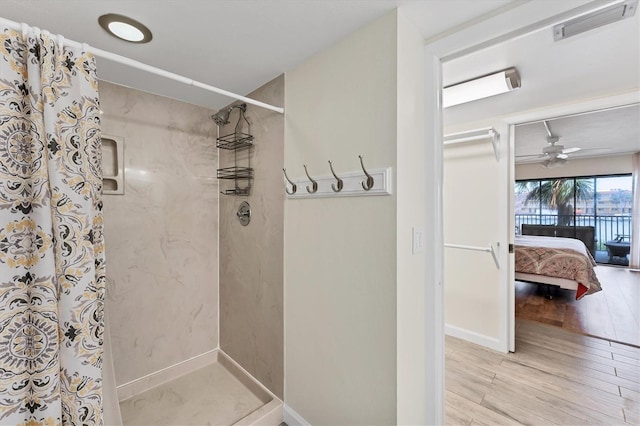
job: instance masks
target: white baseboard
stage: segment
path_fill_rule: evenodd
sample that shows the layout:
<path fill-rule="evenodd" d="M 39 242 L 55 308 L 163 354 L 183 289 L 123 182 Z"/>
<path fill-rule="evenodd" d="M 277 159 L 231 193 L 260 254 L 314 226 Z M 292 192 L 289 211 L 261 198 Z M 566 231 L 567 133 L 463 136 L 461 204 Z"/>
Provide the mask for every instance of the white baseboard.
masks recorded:
<path fill-rule="evenodd" d="M 310 426 L 310 423 L 308 422 L 301 416 L 290 407 L 284 403 L 283 412 L 283 419 L 285 423 L 289 426 Z"/>
<path fill-rule="evenodd" d="M 498 339 L 468 330 L 448 324 L 445 324 L 445 334 L 454 337 L 501 352 L 509 352 L 502 346 L 504 346 Z"/>

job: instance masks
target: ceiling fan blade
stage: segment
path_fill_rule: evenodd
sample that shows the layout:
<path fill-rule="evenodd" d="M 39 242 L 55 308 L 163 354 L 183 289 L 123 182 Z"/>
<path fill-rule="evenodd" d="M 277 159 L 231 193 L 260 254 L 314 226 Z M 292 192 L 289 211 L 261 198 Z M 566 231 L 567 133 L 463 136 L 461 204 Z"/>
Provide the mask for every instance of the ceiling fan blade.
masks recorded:
<path fill-rule="evenodd" d="M 516 158 L 546 158 L 547 156 L 547 154 L 532 154 L 530 155 L 518 155 L 514 157 Z"/>
<path fill-rule="evenodd" d="M 576 152 L 582 150 L 582 148 L 578 147 L 572 147 L 570 148 L 566 148 L 562 150 L 562 154 L 568 154 Z"/>
<path fill-rule="evenodd" d="M 586 152 L 603 151 L 609 151 L 613 149 L 609 147 L 601 147 L 599 148 L 595 148 L 581 149 L 581 152 Z"/>

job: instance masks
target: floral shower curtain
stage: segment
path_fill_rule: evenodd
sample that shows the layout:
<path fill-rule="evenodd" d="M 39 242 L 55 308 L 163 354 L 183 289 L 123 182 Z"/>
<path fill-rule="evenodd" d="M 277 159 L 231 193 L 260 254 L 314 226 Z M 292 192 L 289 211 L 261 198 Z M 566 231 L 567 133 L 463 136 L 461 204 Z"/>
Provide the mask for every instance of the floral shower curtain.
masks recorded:
<path fill-rule="evenodd" d="M 102 360 L 104 273 L 104 250 L 102 226 L 100 124 L 95 59 L 83 49 L 63 48 L 63 39 L 35 29 L 28 35 L 0 27 L 0 425 L 102 425 L 101 364 Z"/>

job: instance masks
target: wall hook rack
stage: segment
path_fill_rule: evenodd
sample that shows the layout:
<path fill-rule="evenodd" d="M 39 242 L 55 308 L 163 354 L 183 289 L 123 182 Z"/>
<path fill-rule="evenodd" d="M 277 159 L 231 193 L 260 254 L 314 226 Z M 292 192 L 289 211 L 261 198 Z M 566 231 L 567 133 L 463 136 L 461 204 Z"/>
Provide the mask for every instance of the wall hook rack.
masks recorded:
<path fill-rule="evenodd" d="M 294 195 L 297 191 L 297 186 L 288 176 L 285 168 L 282 168 L 285 178 L 291 186 L 292 188 L 290 192 L 287 186 L 287 188 L 285 188 L 286 193 L 289 195 Z"/>
<path fill-rule="evenodd" d="M 306 164 L 304 165 L 303 165 L 305 172 L 306 175 L 308 179 L 312 184 L 312 188 L 311 190 L 307 184 L 306 188 L 307 192 L 311 194 L 315 193 L 318 189 L 318 182 L 312 178 L 310 176 L 308 172 Z"/>
<path fill-rule="evenodd" d="M 331 172 L 337 181 L 337 187 L 336 185 L 332 183 L 331 186 L 332 190 L 337 193 L 338 192 L 339 192 L 343 189 L 344 185 L 344 181 L 336 175 L 332 165 L 332 162 L 329 160 L 328 162 L 330 166 Z"/>
<path fill-rule="evenodd" d="M 359 157 L 362 169 L 367 178 L 366 181 L 361 182 L 362 188 L 366 191 L 368 191 L 372 189 L 374 185 L 375 181 L 373 177 L 367 171 L 363 163 L 363 159 L 362 155 L 359 155 Z"/>
<path fill-rule="evenodd" d="M 285 188 L 288 199 L 309 198 L 345 197 L 362 196 L 379 196 L 390 195 L 392 192 L 392 168 L 390 167 L 366 170 L 366 174 L 372 178 L 368 182 L 363 180 L 363 169 L 341 172 L 339 177 L 335 172 L 332 161 L 330 164 L 331 173 L 327 173 L 327 175 L 311 177 L 308 172 L 308 168 L 306 164 L 304 166 L 306 176 L 295 177 L 290 180 L 285 168 L 283 170 L 286 181 Z M 297 188 L 302 188 L 308 186 L 306 191 L 301 190 L 296 192 Z M 367 191 L 365 183 L 372 185 Z"/>

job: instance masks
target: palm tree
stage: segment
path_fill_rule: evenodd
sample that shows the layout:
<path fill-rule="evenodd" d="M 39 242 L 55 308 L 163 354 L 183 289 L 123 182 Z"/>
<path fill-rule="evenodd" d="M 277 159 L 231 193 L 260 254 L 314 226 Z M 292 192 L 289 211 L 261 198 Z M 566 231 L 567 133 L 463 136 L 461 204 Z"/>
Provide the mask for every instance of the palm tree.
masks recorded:
<path fill-rule="evenodd" d="M 527 192 L 525 203 L 534 202 L 539 202 L 551 209 L 557 210 L 557 225 L 562 226 L 570 225 L 572 219 L 574 214 L 574 206 L 571 204 L 577 201 L 587 201 L 593 194 L 593 184 L 592 180 L 582 179 L 556 179 L 542 182 L 517 182 L 517 188 L 519 192 Z"/>

